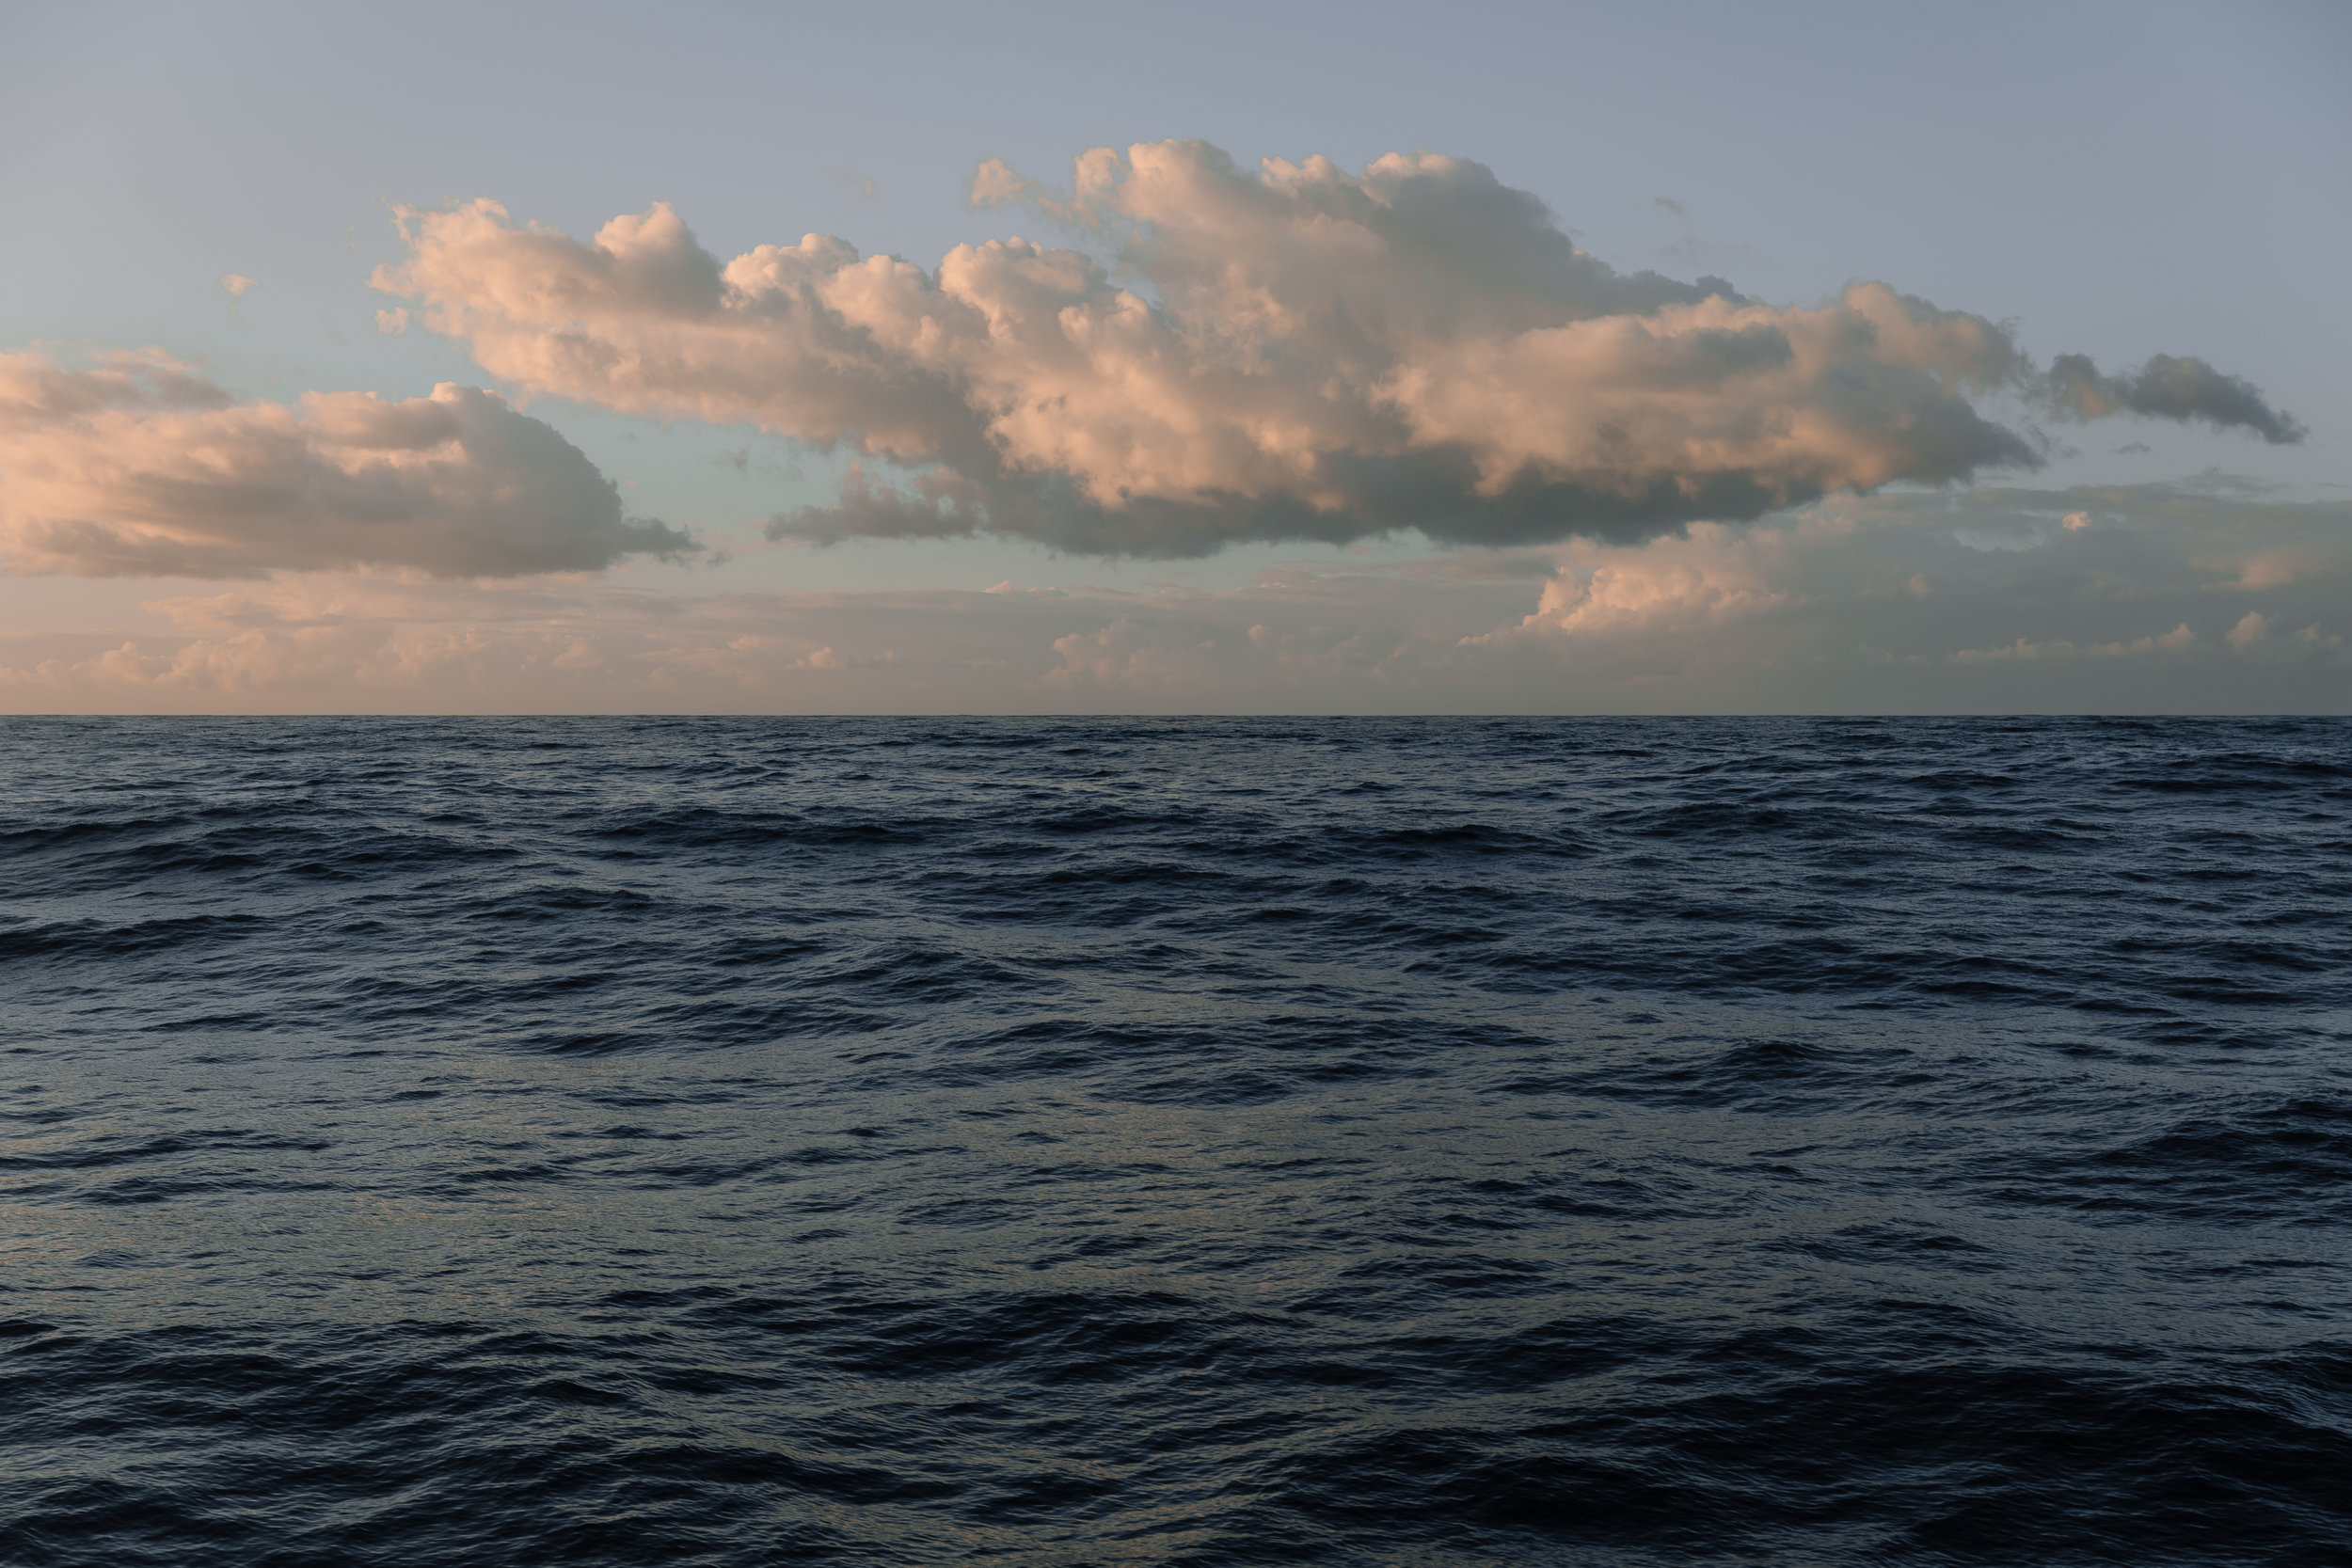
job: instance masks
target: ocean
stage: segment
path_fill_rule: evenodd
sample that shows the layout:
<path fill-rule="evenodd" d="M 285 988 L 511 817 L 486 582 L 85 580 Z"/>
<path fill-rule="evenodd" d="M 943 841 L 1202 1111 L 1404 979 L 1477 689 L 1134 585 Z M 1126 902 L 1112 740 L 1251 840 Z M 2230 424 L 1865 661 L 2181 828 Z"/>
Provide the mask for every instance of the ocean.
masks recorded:
<path fill-rule="evenodd" d="M 0 721 L 0 1560 L 13 1565 L 1032 1564 L 2310 1564 L 2352 1562 L 2352 722 L 2299 720 L 252 720 Z"/>

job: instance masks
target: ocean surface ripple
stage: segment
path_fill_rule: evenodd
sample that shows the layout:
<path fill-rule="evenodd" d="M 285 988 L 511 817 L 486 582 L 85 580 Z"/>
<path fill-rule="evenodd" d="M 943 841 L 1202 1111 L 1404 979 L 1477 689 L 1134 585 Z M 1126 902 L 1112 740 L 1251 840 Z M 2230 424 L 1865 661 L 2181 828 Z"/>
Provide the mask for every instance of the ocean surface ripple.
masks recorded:
<path fill-rule="evenodd" d="M 2331 721 L 51 720 L 0 722 L 0 1561 L 26 1565 L 1004 1563 L 2347 1563 L 2352 1535 L 2352 724 Z"/>

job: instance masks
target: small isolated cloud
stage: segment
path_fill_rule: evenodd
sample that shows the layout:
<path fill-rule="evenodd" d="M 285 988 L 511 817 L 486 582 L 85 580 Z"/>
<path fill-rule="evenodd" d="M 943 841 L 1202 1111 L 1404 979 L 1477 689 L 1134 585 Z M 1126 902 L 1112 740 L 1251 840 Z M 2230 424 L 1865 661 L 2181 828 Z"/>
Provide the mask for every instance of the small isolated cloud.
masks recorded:
<path fill-rule="evenodd" d="M 2113 376 L 2102 374 L 2089 356 L 2060 355 L 2054 360 L 2047 377 L 2047 393 L 2060 412 L 2074 419 L 2095 419 L 2121 412 L 2187 421 L 2198 420 L 2220 429 L 2238 428 L 2257 434 L 2272 445 L 2301 442 L 2307 433 L 2300 421 L 2269 406 L 2258 388 L 2241 378 L 2224 374 L 2202 360 L 2158 354 L 2136 371 Z"/>
<path fill-rule="evenodd" d="M 246 275 L 232 272 L 219 276 L 215 285 L 233 299 L 240 299 L 249 291 L 259 286 L 259 280 Z"/>
<path fill-rule="evenodd" d="M 967 206 L 974 210 L 1015 203 L 1036 197 L 1041 191 L 1038 182 L 1021 176 L 1001 159 L 990 158 L 978 163 L 967 188 Z"/>
<path fill-rule="evenodd" d="M 1131 618 L 1122 615 L 1096 632 L 1068 634 L 1055 641 L 1052 650 L 1060 662 L 1042 677 L 1049 686 L 1067 688 L 1089 687 L 1124 690 L 1154 690 L 1170 694 L 1209 689 L 1217 682 L 1216 639 L 1170 645 L 1156 630 L 1139 628 Z M 1264 626 L 1252 627 L 1263 638 Z"/>
<path fill-rule="evenodd" d="M 409 312 L 404 308 L 378 309 L 374 313 L 374 324 L 379 333 L 386 336 L 399 336 L 406 331 L 410 324 Z"/>
<path fill-rule="evenodd" d="M 2259 592 L 2291 584 L 2302 573 L 2305 557 L 2295 550 L 2257 550 L 2236 563 L 2236 577 L 2232 586 L 2248 591 Z"/>
<path fill-rule="evenodd" d="M 1951 662 L 1963 665 L 1990 663 L 1999 661 L 2026 661 L 2071 656 L 2074 651 L 2073 643 L 2062 641 L 2037 644 L 2022 638 L 2010 644 L 1989 648 L 1958 650 L 1947 656 Z"/>
<path fill-rule="evenodd" d="M 1903 480 L 1936 484 L 2041 461 L 2039 445 L 1979 410 L 1991 394 L 2054 392 L 2002 325 L 1867 281 L 1810 309 L 1744 299 L 1725 281 L 1620 273 L 1578 248 L 1538 199 L 1463 158 L 1391 154 L 1352 174 L 1322 157 L 1244 169 L 1205 142 L 1166 142 L 1084 153 L 1063 195 L 993 159 L 975 170 L 973 205 L 1024 204 L 1095 250 L 1008 240 L 956 246 L 932 271 L 818 233 L 723 260 L 703 249 L 669 205 L 613 219 L 588 242 L 515 220 L 490 200 L 398 214 L 407 256 L 373 277 L 493 373 L 527 388 L 624 411 L 744 423 L 864 460 L 836 503 L 780 515 L 777 536 L 1015 534 L 1082 553 L 1187 555 L 1244 540 L 1348 541 L 1409 527 L 1445 544 L 1517 545 L 1581 536 L 1637 542 L 1698 519 L 1735 519 Z M 2159 356 L 2124 381 L 2100 379 L 2085 359 L 2061 379 L 2077 417 L 2116 409 L 2246 424 L 2282 439 L 2295 428 L 2244 384 L 2194 361 Z"/>
<path fill-rule="evenodd" d="M 596 570 L 629 553 L 677 555 L 698 548 L 690 537 L 659 522 L 624 516 L 616 487 L 551 427 L 511 409 L 496 393 L 444 383 L 429 397 L 389 402 L 366 393 L 305 393 L 298 406 L 241 403 L 187 366 L 152 352 L 113 356 L 77 371 L 38 353 L 0 354 L 0 557 L 16 572 L 104 575 L 243 577 L 277 570 L 373 565 L 409 567 L 442 577 Z"/>
<path fill-rule="evenodd" d="M 1674 198 L 1661 195 L 1653 198 L 1654 205 L 1669 212 L 1678 217 L 1687 215 L 1684 204 Z"/>
<path fill-rule="evenodd" d="M 2184 652 L 2194 645 L 2197 640 L 2195 630 L 2185 622 L 2166 633 L 2140 637 L 2129 641 L 2115 641 L 2092 647 L 2089 652 L 2097 657 L 2122 657 Z"/>
<path fill-rule="evenodd" d="M 1742 531 L 1713 523 L 1696 523 L 1682 537 L 1663 537 L 1637 549 L 1618 549 L 1594 559 L 1588 572 L 1564 571 L 1546 584 L 1534 612 L 1517 629 L 1520 634 L 1538 630 L 1570 638 L 1694 639 L 1708 630 L 1789 605 L 1793 596 L 1773 559 L 1787 552 L 1793 536 L 1775 530 Z M 1467 640 L 1466 646 L 1485 645 L 1497 640 L 1491 636 Z"/>
<path fill-rule="evenodd" d="M 860 200 L 869 200 L 876 195 L 878 187 L 874 180 L 859 171 L 852 166 L 845 165 L 827 168 L 825 172 L 830 180 L 855 193 Z"/>

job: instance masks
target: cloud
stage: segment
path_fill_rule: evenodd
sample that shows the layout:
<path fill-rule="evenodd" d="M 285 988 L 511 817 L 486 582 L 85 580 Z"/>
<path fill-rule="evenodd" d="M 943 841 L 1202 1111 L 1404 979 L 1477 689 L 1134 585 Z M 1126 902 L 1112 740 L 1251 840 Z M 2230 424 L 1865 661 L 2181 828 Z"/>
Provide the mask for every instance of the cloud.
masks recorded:
<path fill-rule="evenodd" d="M 259 286 L 259 280 L 248 276 L 231 272 L 220 276 L 216 280 L 216 286 L 233 299 L 241 299 L 245 293 Z"/>
<path fill-rule="evenodd" d="M 1120 616 L 1094 634 L 1072 633 L 1056 640 L 1052 650 L 1062 662 L 1044 675 L 1046 683 L 1066 687 L 1090 686 L 1106 689 L 1155 689 L 1171 692 L 1201 689 L 1215 680 L 1216 643 L 1213 637 L 1192 645 L 1170 645 L 1155 641 L 1126 616 Z"/>
<path fill-rule="evenodd" d="M 878 186 L 873 179 L 861 173 L 851 165 L 827 167 L 825 173 L 829 179 L 856 193 L 860 200 L 871 200 L 877 193 Z"/>
<path fill-rule="evenodd" d="M 2226 633 L 2225 641 L 2233 647 L 2243 647 L 2266 639 L 2273 628 L 2270 618 L 2258 611 L 2249 611 Z"/>
<path fill-rule="evenodd" d="M 1535 589 L 1525 572 L 1416 575 L 1279 570 L 1234 590 L 1128 593 L 1095 587 L 678 594 L 562 578 L 449 583 L 412 573 L 287 574 L 262 583 L 148 602 L 150 625 L 108 633 L 0 634 L 0 711 L 542 712 L 1263 711 L 1375 705 L 1479 706 L 1482 667 L 1447 662 L 1461 636 L 1521 614 Z M 1383 682 L 1381 656 L 1406 653 L 1394 685 Z"/>
<path fill-rule="evenodd" d="M 1384 562 L 1357 558 L 1270 569 L 1238 587 L 1129 592 L 1041 578 L 983 589 L 676 594 L 586 578 L 450 582 L 416 570 L 286 574 L 268 581 L 149 602 L 144 624 L 102 633 L 0 634 L 0 711 L 1184 712 L 2344 712 L 2352 670 L 2352 505 L 2261 499 L 2205 483 L 1841 498 L 1745 529 L 1708 524 L 1638 544 L 1592 541 Z M 2233 581 L 2249 554 L 2291 550 L 2303 564 L 2292 579 L 2251 591 Z"/>
<path fill-rule="evenodd" d="M 967 187 L 967 208 L 975 210 L 1033 198 L 1041 193 L 1041 188 L 1037 182 L 1021 176 L 1001 159 L 991 158 L 980 161 Z"/>
<path fill-rule="evenodd" d="M 2222 373 L 2202 360 L 2157 354 L 2137 371 L 2112 377 L 2102 374 L 2089 356 L 2072 354 L 2057 356 L 2047 375 L 2047 394 L 2069 418 L 2094 419 L 2121 411 L 2184 421 L 2199 420 L 2221 429 L 2241 428 L 2259 435 L 2269 444 L 2294 444 L 2306 437 L 2306 428 L 2292 417 L 2270 407 L 2258 389 L 2243 379 Z"/>
<path fill-rule="evenodd" d="M 2090 650 L 2092 655 L 2107 657 L 2143 655 L 2159 652 L 2175 653 L 2184 651 L 2194 645 L 2197 640 L 2195 630 L 2185 621 L 2168 632 L 2137 638 L 2128 642 L 2118 641 L 2093 647 Z"/>
<path fill-rule="evenodd" d="M 2344 668 L 2333 661 L 2352 575 L 2352 505 L 2266 499 L 2232 483 L 2203 483 L 2038 490 L 1982 487 L 1954 495 L 1902 493 L 1838 499 L 1746 529 L 1704 523 L 1640 546 L 1575 541 L 1549 551 L 1558 569 L 1521 622 L 1465 641 L 1481 657 L 1549 662 L 1565 680 L 1673 707 L 1695 695 L 1718 710 L 2341 711 Z"/>
<path fill-rule="evenodd" d="M 1661 538 L 1641 548 L 1613 550 L 1597 559 L 1588 572 L 1564 571 L 1546 584 L 1536 609 L 1518 627 L 1574 638 L 1687 638 L 1708 628 L 1786 607 L 1795 599 L 1773 558 L 1787 551 L 1794 535 L 1776 530 L 1737 531 L 1717 523 L 1695 523 L 1679 538 Z M 1472 640 L 1473 645 L 1492 642 L 1488 637 Z"/>
<path fill-rule="evenodd" d="M 1516 545 L 1585 536 L 1634 543 L 1696 519 L 1734 519 L 1902 480 L 1939 484 L 2040 461 L 2037 444 L 1979 412 L 1985 397 L 2053 392 L 2000 325 L 1864 282 L 1811 309 L 1765 306 L 1717 279 L 1620 273 L 1577 248 L 1537 199 L 1466 159 L 1391 154 L 1351 175 L 1321 157 L 1244 170 L 1206 143 L 1169 142 L 1085 153 L 1064 196 L 993 159 L 975 173 L 972 204 L 1024 203 L 1080 248 L 1014 239 L 957 246 L 932 271 L 818 233 L 720 261 L 666 204 L 611 221 L 589 242 L 513 219 L 489 200 L 399 214 L 407 257 L 373 278 L 492 373 L 528 389 L 625 411 L 749 424 L 861 459 L 838 502 L 776 518 L 778 536 L 1014 534 L 1073 551 L 1179 556 L 1250 539 L 1344 541 L 1407 528 L 1450 544 Z M 2147 413 L 2246 421 L 2245 386 L 2195 362 L 2158 357 L 2113 401 Z"/>
<path fill-rule="evenodd" d="M 679 555 L 699 548 L 690 537 L 659 522 L 624 516 L 616 487 L 548 425 L 513 410 L 495 393 L 444 383 L 429 397 L 389 402 L 363 392 L 305 393 L 298 406 L 241 403 L 185 365 L 153 351 L 107 356 L 88 370 L 71 370 L 40 353 L 0 354 L 0 559 L 17 573 L 221 577 L 369 564 L 413 567 L 445 578 L 599 569 L 628 554 Z"/>

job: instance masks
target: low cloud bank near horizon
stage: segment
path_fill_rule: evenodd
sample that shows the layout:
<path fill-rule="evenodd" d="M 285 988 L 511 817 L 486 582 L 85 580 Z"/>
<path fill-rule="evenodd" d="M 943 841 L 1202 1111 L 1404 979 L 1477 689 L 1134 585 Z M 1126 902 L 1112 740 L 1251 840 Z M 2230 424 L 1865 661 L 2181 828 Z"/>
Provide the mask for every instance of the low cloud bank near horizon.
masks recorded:
<path fill-rule="evenodd" d="M 1756 526 L 1697 523 L 1678 536 L 1282 567 L 1237 589 L 1123 592 L 1071 581 L 882 592 L 673 594 L 585 579 L 446 583 L 415 572 L 315 573 L 148 603 L 168 628 L 0 638 L 0 710 L 116 712 L 2343 712 L 2352 679 L 2352 503 L 2278 500 L 2253 485 L 2211 479 L 2181 484 L 1842 497 Z"/>
<path fill-rule="evenodd" d="M 0 562 L 18 574 L 227 578 L 360 566 L 410 567 L 439 577 L 500 577 L 601 569 L 628 555 L 683 556 L 700 548 L 690 536 L 659 522 L 624 515 L 617 488 L 551 426 L 512 409 L 498 393 L 444 383 L 430 397 L 388 401 L 367 392 L 303 393 L 298 406 L 245 402 L 159 351 L 106 355 L 89 369 L 73 370 L 39 352 L 0 353 Z"/>
<path fill-rule="evenodd" d="M 1086 554 L 1187 556 L 1247 540 L 1345 542 L 1410 528 L 1443 545 L 1525 546 L 1579 537 L 1632 545 L 1694 522 L 1737 520 L 1901 481 L 1940 485 L 2039 464 L 2047 442 L 1985 413 L 1995 403 L 2060 420 L 2134 414 L 2244 430 L 2276 443 L 2303 435 L 2251 385 L 2199 360 L 2162 354 L 2114 376 L 2075 354 L 2041 370 L 2000 324 L 1861 281 L 1814 309 L 1770 307 L 1716 279 L 1619 273 L 1577 247 L 1537 198 L 1462 158 L 1391 154 L 1351 175 L 1324 158 L 1243 169 L 1206 143 L 1173 141 L 1085 153 L 1065 194 L 988 161 L 970 187 L 974 206 L 1019 203 L 1076 239 L 1071 247 L 1011 239 L 957 246 L 931 271 L 817 233 L 721 261 L 667 204 L 612 220 L 590 242 L 515 220 L 492 200 L 399 214 L 407 255 L 373 280 L 407 305 L 386 314 L 388 331 L 421 324 L 463 344 L 485 371 L 528 390 L 625 412 L 751 426 L 860 457 L 836 502 L 779 515 L 775 537 L 919 537 L 993 531 Z"/>

